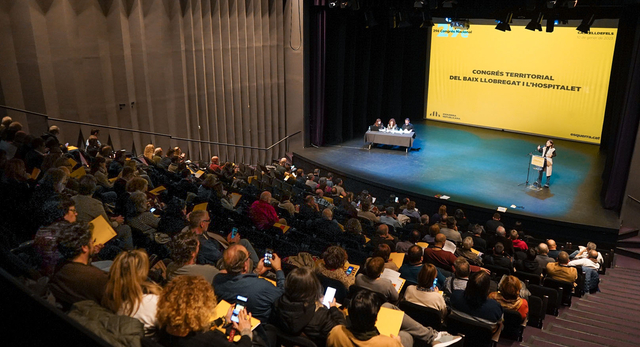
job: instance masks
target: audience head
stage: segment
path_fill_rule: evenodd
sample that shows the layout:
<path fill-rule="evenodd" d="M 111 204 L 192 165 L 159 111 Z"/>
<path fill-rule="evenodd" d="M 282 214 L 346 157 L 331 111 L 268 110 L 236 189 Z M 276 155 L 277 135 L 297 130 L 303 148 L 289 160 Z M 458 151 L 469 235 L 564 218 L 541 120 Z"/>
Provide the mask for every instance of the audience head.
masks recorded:
<path fill-rule="evenodd" d="M 137 312 L 145 294 L 159 294 L 161 290 L 160 287 L 148 281 L 149 261 L 147 254 L 144 250 L 132 250 L 120 253 L 114 260 L 110 268 L 108 281 L 103 299 L 103 305 L 116 313 L 120 310 L 126 315 L 131 315 Z"/>
<path fill-rule="evenodd" d="M 456 226 L 456 221 L 455 217 L 451 216 L 448 216 L 446 220 L 446 222 L 447 228 L 452 229 L 454 229 Z"/>
<path fill-rule="evenodd" d="M 106 158 L 111 158 L 111 157 L 113 154 L 113 148 L 110 146 L 106 145 L 105 147 L 104 145 L 100 151 L 100 155 Z"/>
<path fill-rule="evenodd" d="M 322 218 L 325 220 L 331 221 L 333 218 L 333 213 L 330 208 L 325 208 L 322 212 Z"/>
<path fill-rule="evenodd" d="M 357 333 L 362 333 L 369 332 L 375 329 L 375 325 L 380 308 L 384 301 L 377 293 L 366 289 L 362 289 L 356 293 L 350 302 L 348 310 L 349 312 L 350 330 Z"/>
<path fill-rule="evenodd" d="M 359 220 L 355 218 L 350 218 L 347 222 L 346 224 L 345 231 L 349 233 L 356 234 L 361 234 L 362 232 L 362 226 Z"/>
<path fill-rule="evenodd" d="M 127 182 L 126 187 L 126 191 L 131 193 L 137 191 L 145 193 L 148 189 L 148 182 L 146 179 L 139 177 L 133 177 Z"/>
<path fill-rule="evenodd" d="M 429 216 L 426 214 L 422 214 L 424 215 L 421 215 L 420 219 L 420 223 L 424 225 L 430 224 L 429 223 Z"/>
<path fill-rule="evenodd" d="M 230 246 L 224 251 L 223 256 L 223 266 L 227 273 L 231 274 L 236 275 L 248 272 L 249 268 L 249 255 L 247 249 L 243 246 L 239 244 L 235 244 Z"/>
<path fill-rule="evenodd" d="M 196 235 L 197 234 L 207 231 L 211 221 L 209 214 L 206 210 L 195 210 L 190 213 L 188 218 L 189 224 L 189 229 L 196 231 Z"/>
<path fill-rule="evenodd" d="M 596 244 L 592 242 L 588 242 L 586 246 L 587 250 L 595 250 L 597 249 L 597 245 Z"/>
<path fill-rule="evenodd" d="M 407 210 L 409 211 L 413 211 L 415 209 L 416 205 L 415 201 L 409 201 L 409 202 L 406 207 Z"/>
<path fill-rule="evenodd" d="M 515 241 L 516 240 L 518 239 L 519 235 L 518 231 L 514 229 L 512 229 L 510 233 L 510 239 Z"/>
<path fill-rule="evenodd" d="M 549 249 L 546 243 L 540 243 L 537 248 L 538 254 L 543 255 L 547 255 L 549 251 Z"/>
<path fill-rule="evenodd" d="M 434 243 L 440 247 L 444 246 L 444 245 L 446 241 L 446 235 L 440 233 L 435 236 L 435 241 Z"/>
<path fill-rule="evenodd" d="M 569 262 L 569 256 L 567 252 L 563 251 L 561 251 L 558 255 L 558 256 L 557 260 L 559 264 L 564 265 L 568 264 Z"/>
<path fill-rule="evenodd" d="M 481 236 L 484 232 L 484 228 L 482 225 L 476 224 L 475 224 L 471 229 L 474 235 Z"/>
<path fill-rule="evenodd" d="M 383 258 L 379 257 L 372 257 L 365 265 L 365 275 L 371 279 L 377 279 L 381 275 L 384 270 L 384 266 L 385 262 Z"/>
<path fill-rule="evenodd" d="M 454 216 L 456 220 L 460 220 L 465 219 L 465 215 L 462 209 L 456 209 Z"/>
<path fill-rule="evenodd" d="M 395 211 L 394 207 L 390 206 L 385 209 L 385 214 L 388 216 L 393 216 L 393 215 Z"/>
<path fill-rule="evenodd" d="M 330 270 L 342 269 L 344 265 L 347 260 L 347 253 L 342 247 L 338 246 L 329 246 L 322 255 L 322 258 L 325 264 L 325 267 Z"/>
<path fill-rule="evenodd" d="M 87 174 L 80 178 L 79 183 L 79 185 L 78 194 L 91 196 L 94 192 L 96 188 L 96 180 L 94 176 Z"/>
<path fill-rule="evenodd" d="M 470 250 L 472 249 L 474 245 L 473 238 L 469 236 L 468 236 L 464 238 L 462 244 L 462 249 L 466 250 Z"/>
<path fill-rule="evenodd" d="M 549 250 L 556 250 L 557 246 L 556 242 L 552 239 L 550 239 L 546 241 Z"/>
<path fill-rule="evenodd" d="M 12 158 L 5 163 L 4 172 L 4 177 L 9 180 L 14 180 L 22 182 L 26 181 L 28 177 L 26 171 L 25 164 L 23 160 L 15 158 Z"/>
<path fill-rule="evenodd" d="M 371 207 L 371 204 L 369 200 L 365 200 L 361 202 L 361 208 L 363 212 L 367 212 L 370 211 Z"/>
<path fill-rule="evenodd" d="M 391 249 L 389 245 L 385 243 L 380 243 L 377 248 L 378 249 L 374 250 L 372 257 L 381 257 L 386 262 L 388 262 L 390 257 L 391 251 Z"/>
<path fill-rule="evenodd" d="M 197 332 L 206 331 L 210 326 L 212 321 L 216 314 L 216 310 L 217 300 L 213 291 L 212 285 L 201 276 L 177 276 L 166 285 L 158 301 L 157 308 L 157 320 L 159 328 L 163 329 L 171 335 L 184 336 L 192 332 Z"/>
<path fill-rule="evenodd" d="M 500 226 L 498 226 L 496 230 L 496 234 L 501 237 L 506 237 L 506 231 L 504 227 Z"/>
<path fill-rule="evenodd" d="M 490 287 L 490 276 L 486 272 L 482 271 L 477 272 L 473 273 L 469 276 L 469 280 L 466 288 L 464 292 L 464 296 L 466 300 L 468 305 L 473 308 L 477 308 L 481 306 L 486 300 L 489 293 Z"/>
<path fill-rule="evenodd" d="M 263 191 L 260 195 L 260 201 L 270 203 L 271 199 L 271 193 L 268 191 Z"/>
<path fill-rule="evenodd" d="M 87 225 L 81 224 L 71 224 L 60 231 L 57 240 L 57 247 L 64 260 L 72 260 L 87 252 L 90 256 L 93 251 L 92 233 L 91 232 Z"/>
<path fill-rule="evenodd" d="M 497 255 L 503 255 L 504 253 L 504 245 L 500 242 L 499 242 L 495 244 L 494 249 L 494 254 Z"/>
<path fill-rule="evenodd" d="M 434 224 L 429 227 L 429 235 L 433 237 L 434 237 L 439 234 L 440 234 L 440 228 L 438 224 Z"/>
<path fill-rule="evenodd" d="M 415 230 L 413 230 L 410 234 L 408 240 L 410 242 L 414 244 L 420 241 L 421 235 L 419 231 Z"/>
<path fill-rule="evenodd" d="M 455 275 L 456 277 L 461 278 L 465 278 L 469 277 L 470 273 L 470 265 L 468 261 L 463 257 L 458 257 L 454 263 Z"/>
<path fill-rule="evenodd" d="M 293 270 L 287 275 L 285 283 L 285 290 L 284 295 L 292 302 L 301 302 L 306 304 L 304 305 L 311 305 L 318 301 L 322 295 L 322 285 L 312 269 L 305 267 L 300 267 Z"/>
<path fill-rule="evenodd" d="M 387 225 L 385 224 L 379 224 L 376 230 L 376 234 L 380 236 L 384 236 L 388 235 L 389 229 Z"/>
<path fill-rule="evenodd" d="M 135 170 L 131 167 L 129 166 L 125 166 L 121 172 L 121 178 L 122 178 L 127 181 L 131 180 L 134 176 L 134 174 Z"/>
<path fill-rule="evenodd" d="M 192 231 L 188 230 L 180 233 L 175 236 L 170 243 L 171 259 L 177 264 L 181 266 L 190 264 L 194 262 L 199 251 L 199 241 L 196 235 Z"/>
<path fill-rule="evenodd" d="M 492 219 L 495 220 L 499 221 L 501 219 L 501 215 L 500 214 L 496 212 L 495 214 L 494 212 Z"/>
<path fill-rule="evenodd" d="M 447 214 L 446 210 L 446 208 L 447 210 L 446 205 L 441 205 L 439 208 L 438 213 L 441 217 L 442 216 Z"/>
<path fill-rule="evenodd" d="M 423 258 L 423 250 L 420 246 L 414 245 L 408 249 L 407 256 L 406 255 L 407 261 L 411 264 L 422 263 Z"/>
<path fill-rule="evenodd" d="M 135 209 L 136 215 L 140 214 L 149 210 L 148 200 L 147 199 L 146 194 L 140 191 L 136 191 L 130 194 L 130 199 L 133 204 Z"/>
<path fill-rule="evenodd" d="M 515 276 L 509 275 L 503 279 L 500 283 L 499 287 L 499 291 L 505 299 L 509 300 L 513 300 L 517 299 L 520 295 L 520 291 L 522 287 L 520 280 Z"/>
<path fill-rule="evenodd" d="M 533 246 L 526 251 L 526 259 L 529 261 L 535 261 L 535 259 L 537 255 L 536 249 Z"/>
<path fill-rule="evenodd" d="M 592 261 L 597 261 L 598 257 L 598 252 L 595 250 L 593 249 L 588 251 L 588 258 L 594 260 Z"/>
<path fill-rule="evenodd" d="M 417 278 L 418 283 L 418 287 L 423 288 L 430 288 L 434 285 L 434 281 L 436 278 L 438 273 L 436 268 L 433 264 L 427 263 L 422 266 Z"/>
<path fill-rule="evenodd" d="M 322 198 L 324 193 L 323 190 L 324 189 L 319 189 L 321 188 L 315 190 L 315 194 L 319 197 Z"/>

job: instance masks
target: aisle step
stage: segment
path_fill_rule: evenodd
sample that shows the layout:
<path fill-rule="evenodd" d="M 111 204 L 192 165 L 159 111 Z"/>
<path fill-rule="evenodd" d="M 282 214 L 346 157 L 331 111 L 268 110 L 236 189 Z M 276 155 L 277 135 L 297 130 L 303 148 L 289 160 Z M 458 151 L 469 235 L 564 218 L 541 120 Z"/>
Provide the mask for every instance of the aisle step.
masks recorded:
<path fill-rule="evenodd" d="M 581 329 L 576 330 L 568 327 L 559 325 L 554 323 L 547 327 L 547 331 L 551 333 L 556 333 L 556 334 L 581 340 L 584 342 L 594 343 L 601 346 L 620 347 L 636 347 L 639 345 L 636 343 L 626 342 L 618 339 L 614 339 L 612 335 L 603 336 L 588 332 Z"/>

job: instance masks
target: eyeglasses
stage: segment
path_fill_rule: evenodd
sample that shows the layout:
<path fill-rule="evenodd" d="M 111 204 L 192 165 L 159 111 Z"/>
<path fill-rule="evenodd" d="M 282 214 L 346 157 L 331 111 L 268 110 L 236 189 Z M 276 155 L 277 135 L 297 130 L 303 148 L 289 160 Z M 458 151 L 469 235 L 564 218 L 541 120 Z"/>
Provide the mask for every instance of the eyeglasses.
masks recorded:
<path fill-rule="evenodd" d="M 204 220 L 201 222 L 209 223 L 212 221 L 209 219 L 206 220 Z"/>
<path fill-rule="evenodd" d="M 69 212 L 72 212 L 77 214 L 77 210 L 75 208 L 73 209 L 69 209 Z"/>

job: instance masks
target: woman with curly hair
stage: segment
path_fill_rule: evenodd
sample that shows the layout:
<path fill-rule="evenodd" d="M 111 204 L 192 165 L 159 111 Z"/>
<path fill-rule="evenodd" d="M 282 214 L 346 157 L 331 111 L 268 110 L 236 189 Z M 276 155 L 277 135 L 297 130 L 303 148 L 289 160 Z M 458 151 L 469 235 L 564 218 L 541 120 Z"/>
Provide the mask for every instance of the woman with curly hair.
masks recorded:
<path fill-rule="evenodd" d="M 355 283 L 355 277 L 352 275 L 346 275 L 344 266 L 348 258 L 347 252 L 341 246 L 329 246 L 322 256 L 323 262 L 318 262 L 317 272 L 326 277 L 333 279 L 338 280 L 344 284 L 346 288 L 348 288 Z"/>
<path fill-rule="evenodd" d="M 132 250 L 120 253 L 115 259 L 110 268 L 109 277 L 102 303 L 107 308 L 118 314 L 125 315 L 138 319 L 144 324 L 145 334 L 152 334 L 156 324 L 156 309 L 161 287 L 147 279 L 149 268 L 149 262 L 147 254 L 144 250 Z"/>
<path fill-rule="evenodd" d="M 233 328 L 237 330 L 242 337 L 235 343 L 229 342 L 225 334 L 217 329 L 211 329 L 213 321 L 216 317 L 216 310 L 217 300 L 210 283 L 200 276 L 178 276 L 169 282 L 163 291 L 158 302 L 157 313 L 157 318 L 159 329 L 159 343 L 165 346 L 179 346 L 183 347 L 210 346 L 252 346 L 251 316 L 244 308 L 238 315 L 239 323 L 233 323 Z M 226 313 L 226 322 L 230 322 L 233 306 Z"/>

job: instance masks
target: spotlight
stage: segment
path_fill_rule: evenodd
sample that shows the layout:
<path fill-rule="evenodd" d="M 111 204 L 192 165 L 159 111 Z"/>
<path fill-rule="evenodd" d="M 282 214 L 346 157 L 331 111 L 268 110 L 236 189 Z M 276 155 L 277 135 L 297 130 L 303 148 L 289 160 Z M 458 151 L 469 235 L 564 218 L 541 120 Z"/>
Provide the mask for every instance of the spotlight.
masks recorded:
<path fill-rule="evenodd" d="M 425 1 L 423 0 L 418 0 L 414 2 L 414 8 L 423 8 L 425 4 Z"/>
<path fill-rule="evenodd" d="M 348 5 L 349 7 L 349 1 L 340 1 L 340 7 L 343 9 L 347 7 Z"/>
<path fill-rule="evenodd" d="M 595 15 L 591 13 L 591 15 L 583 19 L 581 23 L 577 28 L 576 30 L 577 30 L 583 33 L 588 33 L 590 32 L 590 28 L 593 24 Z"/>
<path fill-rule="evenodd" d="M 539 12 L 537 16 L 537 19 L 532 18 L 530 22 L 527 24 L 526 28 L 527 30 L 536 31 L 534 30 L 542 31 L 542 25 L 541 25 L 543 18 L 543 13 L 541 12 Z"/>
<path fill-rule="evenodd" d="M 331 8 L 335 8 L 338 4 L 338 1 L 330 1 L 328 5 L 330 9 Z"/>
<path fill-rule="evenodd" d="M 513 17 L 513 13 L 511 12 L 509 13 L 508 13 L 504 20 L 505 21 L 499 21 L 499 23 L 497 24 L 495 29 L 505 32 L 506 31 L 511 31 L 511 29 L 509 23 L 511 23 L 512 17 Z"/>
<path fill-rule="evenodd" d="M 555 20 L 551 19 L 547 19 L 546 30 L 546 32 L 550 33 L 554 31 Z"/>

